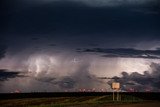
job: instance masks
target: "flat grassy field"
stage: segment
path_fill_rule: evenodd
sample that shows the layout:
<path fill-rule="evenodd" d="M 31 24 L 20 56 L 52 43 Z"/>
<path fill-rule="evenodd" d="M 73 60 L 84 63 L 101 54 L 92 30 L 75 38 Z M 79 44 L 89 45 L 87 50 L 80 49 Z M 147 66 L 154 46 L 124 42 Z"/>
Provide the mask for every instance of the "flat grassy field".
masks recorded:
<path fill-rule="evenodd" d="M 159 107 L 160 105 L 160 101 L 150 100 L 145 100 L 141 98 L 133 96 L 134 95 L 121 95 L 120 99 L 122 100 L 120 101 L 112 101 L 112 95 L 110 94 L 106 95 L 95 95 L 87 96 L 89 95 L 75 96 L 74 95 L 66 96 L 64 94 L 64 98 L 63 96 L 53 97 L 49 96 L 51 97 L 30 98 L 32 97 L 28 98 L 24 97 L 24 98 L 9 98 L 3 99 L 1 96 L 0 103 L 0 107 Z M 18 94 L 17 95 L 18 97 Z"/>

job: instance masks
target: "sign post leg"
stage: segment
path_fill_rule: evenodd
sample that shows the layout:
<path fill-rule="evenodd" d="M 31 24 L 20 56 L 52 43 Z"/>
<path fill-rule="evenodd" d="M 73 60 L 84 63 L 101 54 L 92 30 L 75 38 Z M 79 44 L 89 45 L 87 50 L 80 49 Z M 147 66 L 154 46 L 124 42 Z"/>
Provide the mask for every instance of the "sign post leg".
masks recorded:
<path fill-rule="evenodd" d="M 114 93 L 114 89 L 113 91 L 113 102 L 114 100 L 115 96 Z"/>
<path fill-rule="evenodd" d="M 117 101 L 119 101 L 119 93 L 117 89 Z"/>

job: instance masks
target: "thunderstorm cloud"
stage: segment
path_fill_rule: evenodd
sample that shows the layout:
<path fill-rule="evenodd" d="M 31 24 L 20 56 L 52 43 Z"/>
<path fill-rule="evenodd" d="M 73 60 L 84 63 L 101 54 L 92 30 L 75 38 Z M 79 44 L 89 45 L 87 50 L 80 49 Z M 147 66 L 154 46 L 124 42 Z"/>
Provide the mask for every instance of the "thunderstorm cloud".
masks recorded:
<path fill-rule="evenodd" d="M 0 92 L 12 92 L 17 89 L 23 92 L 33 92 L 48 91 L 52 92 L 69 91 L 75 91 L 90 90 L 99 91 L 103 88 L 103 91 L 112 91 L 111 86 L 110 87 L 112 81 L 107 82 L 103 80 L 98 79 L 98 77 L 112 77 L 117 76 L 122 85 L 122 90 L 126 91 L 132 88 L 136 89 L 138 91 L 145 91 L 145 89 L 154 91 L 158 91 L 160 87 L 158 86 L 159 82 L 160 48 L 160 15 L 159 0 L 3 0 L 0 15 L 0 29 Z"/>
<path fill-rule="evenodd" d="M 159 71 L 160 69 L 160 65 L 158 64 L 153 63 L 150 65 L 152 69 L 150 70 L 152 71 L 144 71 L 143 74 L 137 73 L 139 72 L 134 72 L 130 74 L 126 73 L 128 72 L 124 72 L 120 73 L 122 74 L 122 77 L 118 78 L 117 81 L 119 81 L 122 85 L 122 87 L 121 88 L 125 90 L 129 90 L 131 91 L 130 89 L 132 89 L 132 91 L 138 91 L 137 90 L 141 91 L 139 90 L 144 91 L 144 90 L 147 91 L 158 91 L 160 88 L 160 84 L 159 86 L 160 80 L 160 75 Z"/>

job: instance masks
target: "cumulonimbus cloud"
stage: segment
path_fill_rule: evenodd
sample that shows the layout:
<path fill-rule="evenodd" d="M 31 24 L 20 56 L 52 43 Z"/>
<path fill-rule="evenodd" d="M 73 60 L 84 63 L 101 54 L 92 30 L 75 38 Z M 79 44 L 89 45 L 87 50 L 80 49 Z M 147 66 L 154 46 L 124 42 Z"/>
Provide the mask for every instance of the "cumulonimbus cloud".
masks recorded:
<path fill-rule="evenodd" d="M 151 67 L 151 71 L 145 71 L 143 72 L 145 73 L 141 74 L 137 72 L 134 72 L 130 74 L 126 72 L 122 72 L 121 75 L 122 73 L 122 77 L 119 78 L 117 77 L 117 81 L 121 83 L 121 88 L 124 90 L 132 91 L 130 90 L 131 88 L 133 92 L 134 91 L 156 91 L 160 89 L 160 84 L 159 86 L 160 80 L 160 74 L 159 69 L 160 71 L 160 65 L 156 63 L 153 63 L 149 66 Z M 116 77 L 112 77 L 115 78 L 116 78 Z M 111 82 L 110 80 L 109 83 Z"/>
<path fill-rule="evenodd" d="M 74 73 L 69 75 L 70 76 L 57 77 L 59 78 L 52 76 L 54 77 L 38 77 L 35 79 L 41 82 L 44 82 L 49 83 L 53 85 L 57 86 L 61 89 L 75 89 L 73 88 L 77 89 L 81 87 L 90 89 L 93 87 L 95 87 L 97 84 L 99 87 L 103 87 L 104 83 L 103 85 L 102 82 L 97 79 L 95 75 L 91 74 L 90 75 L 89 69 L 90 65 L 88 64 L 84 64 L 84 65 L 82 64 Z"/>

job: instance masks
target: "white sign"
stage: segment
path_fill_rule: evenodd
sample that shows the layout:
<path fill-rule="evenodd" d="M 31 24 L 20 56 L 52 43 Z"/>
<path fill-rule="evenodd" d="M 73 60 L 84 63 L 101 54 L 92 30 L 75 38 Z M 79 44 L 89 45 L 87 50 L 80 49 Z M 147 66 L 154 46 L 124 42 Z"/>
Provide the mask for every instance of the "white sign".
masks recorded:
<path fill-rule="evenodd" d="M 120 83 L 116 82 L 113 82 L 112 85 L 112 89 L 116 89 L 116 90 L 120 89 Z"/>

